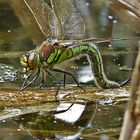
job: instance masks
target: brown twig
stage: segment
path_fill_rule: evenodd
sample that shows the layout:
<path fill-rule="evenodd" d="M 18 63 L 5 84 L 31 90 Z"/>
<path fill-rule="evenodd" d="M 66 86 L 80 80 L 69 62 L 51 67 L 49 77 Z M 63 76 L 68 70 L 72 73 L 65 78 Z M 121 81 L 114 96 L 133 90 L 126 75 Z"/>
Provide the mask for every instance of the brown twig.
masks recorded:
<path fill-rule="evenodd" d="M 136 62 L 134 71 L 132 77 L 130 93 L 130 99 L 128 105 L 128 107 L 125 113 L 123 125 L 122 130 L 120 137 L 120 140 L 136 140 L 140 139 L 139 133 L 136 132 L 140 132 L 139 129 L 139 120 L 140 110 L 139 106 L 140 102 L 140 76 L 139 78 L 140 72 L 140 41 L 139 43 L 139 51 Z"/>

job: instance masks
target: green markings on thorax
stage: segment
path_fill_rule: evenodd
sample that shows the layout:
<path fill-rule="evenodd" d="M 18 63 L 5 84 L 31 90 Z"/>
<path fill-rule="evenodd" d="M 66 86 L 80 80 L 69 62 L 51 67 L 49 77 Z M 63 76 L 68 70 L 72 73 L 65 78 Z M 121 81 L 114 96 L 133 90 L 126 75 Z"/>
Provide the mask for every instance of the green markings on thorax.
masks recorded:
<path fill-rule="evenodd" d="M 52 63 L 57 53 L 57 49 L 54 49 L 54 52 L 51 53 L 47 59 L 47 63 L 49 64 Z"/>
<path fill-rule="evenodd" d="M 73 54 L 72 50 L 67 48 L 62 48 L 64 49 L 58 49 L 58 54 L 56 58 L 56 59 L 53 60 L 57 63 L 57 64 L 69 59 L 73 57 L 74 57 Z"/>
<path fill-rule="evenodd" d="M 64 61 L 67 60 L 67 56 L 68 52 L 66 49 L 64 52 L 63 50 L 59 58 L 56 63 L 59 63 Z"/>
<path fill-rule="evenodd" d="M 61 48 L 60 50 L 59 48 L 57 51 L 57 54 L 54 60 L 55 62 L 58 61 L 59 58 L 62 52 Z"/>
<path fill-rule="evenodd" d="M 66 49 L 60 48 L 55 48 L 54 50 L 49 56 L 46 61 L 48 65 L 52 64 L 59 63 L 66 60 L 67 56 L 67 51 L 64 50 Z"/>

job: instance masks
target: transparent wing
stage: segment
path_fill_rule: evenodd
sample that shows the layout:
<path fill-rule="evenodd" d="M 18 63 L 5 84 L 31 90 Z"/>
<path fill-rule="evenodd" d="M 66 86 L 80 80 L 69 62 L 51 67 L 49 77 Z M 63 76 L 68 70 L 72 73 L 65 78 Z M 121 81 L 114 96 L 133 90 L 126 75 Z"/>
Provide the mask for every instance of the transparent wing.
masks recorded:
<path fill-rule="evenodd" d="M 51 0 L 51 5 L 53 10 L 59 21 L 60 27 L 59 29 L 62 29 L 58 32 L 61 32 L 61 36 L 58 38 L 64 37 L 62 38 L 69 39 L 74 39 L 72 38 L 78 39 L 83 38 L 83 37 L 85 34 L 85 26 L 83 20 L 79 14 L 75 12 L 77 11 L 76 10 L 74 6 L 72 5 L 71 0 Z"/>
<path fill-rule="evenodd" d="M 74 39 L 82 39 L 85 35 L 85 26 L 82 18 L 81 17 L 78 13 L 72 13 L 72 15 L 71 13 L 65 22 L 64 27 L 64 33 L 67 40 L 67 38 Z"/>
<path fill-rule="evenodd" d="M 59 29 L 60 31 L 59 26 L 60 28 L 58 20 L 55 14 L 51 8 L 42 0 L 24 0 L 24 1 L 34 16 L 38 24 L 38 25 L 42 32 L 46 37 L 53 38 L 58 38 L 60 35 L 59 31 Z"/>

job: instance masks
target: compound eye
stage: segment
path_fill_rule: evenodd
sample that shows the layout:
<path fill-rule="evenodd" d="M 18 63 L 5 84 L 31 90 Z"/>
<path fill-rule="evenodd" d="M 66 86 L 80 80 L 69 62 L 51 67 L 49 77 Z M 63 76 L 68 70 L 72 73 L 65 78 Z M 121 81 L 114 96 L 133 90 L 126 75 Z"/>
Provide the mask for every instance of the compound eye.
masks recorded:
<path fill-rule="evenodd" d="M 20 62 L 23 67 L 23 71 L 26 72 L 29 70 L 28 59 L 27 55 L 23 55 L 20 60 Z"/>
<path fill-rule="evenodd" d="M 28 59 L 26 55 L 23 55 L 20 60 L 20 62 L 23 67 L 27 67 L 28 65 Z"/>
<path fill-rule="evenodd" d="M 35 52 L 31 52 L 27 53 L 27 54 L 22 56 L 20 62 L 23 67 L 23 70 L 26 72 L 31 72 L 35 69 L 36 65 L 35 56 Z"/>

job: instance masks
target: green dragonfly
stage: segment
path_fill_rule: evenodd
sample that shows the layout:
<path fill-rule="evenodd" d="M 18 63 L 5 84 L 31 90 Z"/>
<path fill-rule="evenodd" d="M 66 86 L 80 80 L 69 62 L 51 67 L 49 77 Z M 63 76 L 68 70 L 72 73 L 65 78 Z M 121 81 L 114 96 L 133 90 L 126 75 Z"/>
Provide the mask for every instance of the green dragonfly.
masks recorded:
<path fill-rule="evenodd" d="M 76 12 L 76 9 L 70 1 L 71 0 L 50 0 L 51 6 L 48 6 L 47 3 L 42 0 L 23 0 L 28 7 L 32 13 L 37 22 L 40 29 L 46 38 L 46 39 L 37 49 L 29 51 L 28 53 L 22 56 L 20 61 L 23 67 L 23 70 L 29 74 L 21 86 L 20 91 L 24 90 L 26 88 L 38 79 L 39 76 L 41 79 L 39 87 L 41 87 L 45 80 L 45 75 L 47 74 L 55 78 L 52 73 L 53 71 L 58 72 L 64 73 L 66 75 L 71 75 L 79 87 L 79 84 L 74 76 L 70 73 L 62 69 L 54 68 L 55 64 L 58 64 L 75 57 L 79 55 L 86 55 L 88 59 L 90 65 L 92 69 L 92 72 L 94 76 L 94 81 L 97 86 L 101 88 L 116 88 L 122 85 L 114 81 L 109 80 L 106 76 L 104 72 L 103 64 L 101 55 L 96 45 L 97 43 L 108 42 L 112 39 L 107 39 L 105 40 L 101 38 L 95 38 L 83 39 L 85 34 L 85 25 L 83 20 L 79 13 Z M 30 81 L 30 79 L 34 74 L 34 76 Z M 118 38 L 113 40 L 119 40 Z M 65 82 L 65 77 L 64 80 Z"/>

